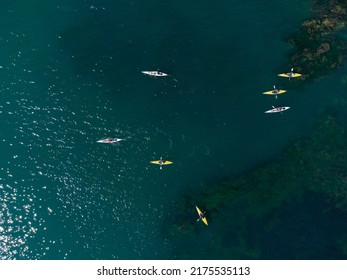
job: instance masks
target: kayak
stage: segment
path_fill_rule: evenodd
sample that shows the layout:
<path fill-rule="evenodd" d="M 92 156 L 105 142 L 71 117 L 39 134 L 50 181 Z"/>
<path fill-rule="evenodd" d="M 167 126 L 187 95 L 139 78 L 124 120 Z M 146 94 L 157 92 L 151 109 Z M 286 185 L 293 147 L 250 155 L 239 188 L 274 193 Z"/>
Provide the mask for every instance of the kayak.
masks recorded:
<path fill-rule="evenodd" d="M 286 92 L 286 90 L 277 90 L 277 94 L 275 90 L 273 90 L 269 91 L 263 92 L 263 94 L 272 95 L 281 94 Z"/>
<path fill-rule="evenodd" d="M 173 164 L 173 162 L 165 160 L 154 160 L 156 161 L 152 161 L 149 163 L 161 165 L 166 165 Z"/>
<path fill-rule="evenodd" d="M 147 75 L 152 76 L 161 77 L 168 76 L 168 74 L 158 71 L 141 71 L 142 73 Z"/>
<path fill-rule="evenodd" d="M 208 224 L 206 217 L 202 218 L 203 219 L 200 218 L 200 214 L 202 214 L 202 211 L 196 206 L 195 206 L 197 211 L 199 215 L 199 217 L 200 219 L 198 219 L 203 221 L 205 225 L 209 225 Z"/>
<path fill-rule="evenodd" d="M 166 160 L 159 159 L 161 160 L 150 161 L 150 163 L 160 165 L 160 168 L 161 170 L 163 165 L 168 165 L 173 164 L 173 162 Z"/>
<path fill-rule="evenodd" d="M 290 109 L 290 107 L 276 107 L 278 108 L 274 108 L 270 110 L 264 112 L 267 113 L 276 113 L 284 111 Z"/>
<path fill-rule="evenodd" d="M 291 78 L 295 78 L 300 77 L 303 75 L 299 73 L 281 73 L 283 74 L 278 74 L 278 76 L 282 77 Z"/>
<path fill-rule="evenodd" d="M 101 139 L 96 142 L 99 143 L 104 143 L 109 144 L 119 142 L 125 139 L 115 138 L 104 138 L 106 139 Z"/>

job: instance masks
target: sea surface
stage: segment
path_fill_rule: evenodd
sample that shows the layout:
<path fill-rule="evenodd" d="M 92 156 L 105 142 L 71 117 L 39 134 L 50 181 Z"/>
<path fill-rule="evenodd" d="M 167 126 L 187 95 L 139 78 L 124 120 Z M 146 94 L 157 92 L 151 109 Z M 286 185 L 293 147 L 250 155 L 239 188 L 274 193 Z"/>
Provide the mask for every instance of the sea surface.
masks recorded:
<path fill-rule="evenodd" d="M 347 119 L 347 115 L 337 101 L 339 94 L 345 94 L 346 86 L 343 82 L 347 69 L 343 67 L 333 74 L 297 87 L 295 82 L 277 77 L 278 73 L 287 72 L 294 65 L 287 65 L 287 56 L 292 50 L 287 41 L 288 36 L 298 30 L 301 22 L 310 15 L 310 1 L 295 0 L 283 1 L 251 1 L 139 0 L 49 0 L 2 0 L 0 13 L 0 259 L 172 259 L 176 244 L 163 230 L 166 215 L 175 216 L 172 206 L 185 193 L 198 193 L 201 186 L 254 169 L 259 165 L 279 158 L 283 150 L 295 140 L 310 133 L 316 123 L 329 109 Z M 291 89 L 277 99 L 260 94 L 274 86 L 284 89 L 290 85 Z M 171 75 L 163 79 L 142 75 L 141 70 L 159 70 Z M 126 138 L 123 142 L 112 145 L 97 144 L 97 140 L 106 137 Z M 175 163 L 160 169 L 148 162 L 162 157 Z M 273 106 L 291 106 L 285 114 L 263 114 Z M 198 249 L 194 258 L 200 258 Z"/>

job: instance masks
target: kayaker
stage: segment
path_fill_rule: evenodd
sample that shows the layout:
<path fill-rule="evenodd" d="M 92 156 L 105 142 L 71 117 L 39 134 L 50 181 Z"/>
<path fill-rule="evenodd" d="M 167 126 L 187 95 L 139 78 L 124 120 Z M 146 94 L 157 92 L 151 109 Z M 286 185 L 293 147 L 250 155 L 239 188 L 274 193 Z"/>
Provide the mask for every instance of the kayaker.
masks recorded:
<path fill-rule="evenodd" d="M 202 212 L 199 214 L 199 221 L 201 218 L 201 220 L 205 218 L 206 211 Z"/>

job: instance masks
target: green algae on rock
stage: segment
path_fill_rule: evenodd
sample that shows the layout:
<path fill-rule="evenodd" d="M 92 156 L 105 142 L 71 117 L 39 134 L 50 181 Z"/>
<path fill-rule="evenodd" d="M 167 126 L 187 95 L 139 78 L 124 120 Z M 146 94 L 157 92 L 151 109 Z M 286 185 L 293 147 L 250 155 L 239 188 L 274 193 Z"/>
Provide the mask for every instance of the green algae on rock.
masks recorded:
<path fill-rule="evenodd" d="M 312 18 L 304 21 L 301 26 L 299 31 L 294 34 L 289 38 L 289 42 L 294 48 L 293 52 L 290 56 L 290 62 L 297 72 L 303 73 L 303 79 L 313 79 L 326 74 L 330 73 L 340 66 L 341 66 L 346 56 L 346 42 L 338 36 L 338 32 L 347 26 L 347 5 L 345 1 L 339 0 L 332 0 L 328 1 L 313 1 L 313 7 Z"/>

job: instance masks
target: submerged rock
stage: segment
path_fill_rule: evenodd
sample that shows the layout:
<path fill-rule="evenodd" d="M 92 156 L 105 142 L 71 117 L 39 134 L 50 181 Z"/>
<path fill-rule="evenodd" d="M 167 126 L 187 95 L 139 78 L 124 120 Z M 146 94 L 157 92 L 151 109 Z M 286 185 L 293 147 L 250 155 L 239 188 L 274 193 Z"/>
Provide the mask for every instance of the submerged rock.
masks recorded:
<path fill-rule="evenodd" d="M 215 185 L 206 187 L 198 197 L 199 205 L 203 205 L 210 223 L 208 227 L 195 223 L 194 200 L 188 196 L 179 201 L 176 211 L 177 215 L 175 219 L 180 222 L 170 227 L 168 233 L 176 245 L 176 258 L 221 259 L 347 259 L 347 239 L 345 221 L 347 214 L 347 127 L 339 122 L 332 116 L 327 116 L 317 127 L 310 137 L 299 140 L 292 144 L 284 153 L 282 159 L 278 162 L 270 163 L 246 174 L 226 180 Z M 204 246 L 199 247 L 203 242 Z"/>
<path fill-rule="evenodd" d="M 306 20 L 302 23 L 299 31 L 292 35 L 289 39 L 289 43 L 293 45 L 294 49 L 290 57 L 290 62 L 297 71 L 303 73 L 303 79 L 307 80 L 315 78 L 329 73 L 341 66 L 346 56 L 347 43 L 338 36 L 338 32 L 347 26 L 347 13 L 346 2 L 341 0 L 337 1 L 329 0 L 331 1 L 314 1 L 312 18 Z"/>

